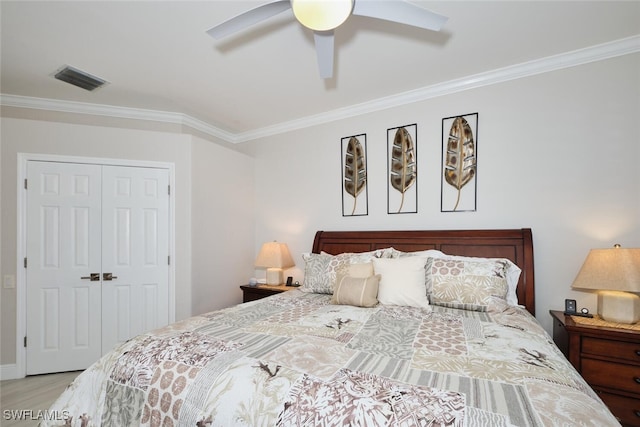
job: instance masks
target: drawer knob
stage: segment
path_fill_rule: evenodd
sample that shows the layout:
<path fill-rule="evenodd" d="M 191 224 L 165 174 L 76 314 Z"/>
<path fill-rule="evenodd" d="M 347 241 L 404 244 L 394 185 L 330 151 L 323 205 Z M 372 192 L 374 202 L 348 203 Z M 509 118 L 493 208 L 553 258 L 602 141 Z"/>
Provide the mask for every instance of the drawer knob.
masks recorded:
<path fill-rule="evenodd" d="M 640 357 L 640 350 L 636 350 L 635 353 L 636 355 Z"/>
<path fill-rule="evenodd" d="M 640 410 L 635 410 L 634 412 L 636 416 L 640 418 Z"/>
<path fill-rule="evenodd" d="M 640 384 L 640 377 L 634 377 L 634 381 L 638 384 Z"/>

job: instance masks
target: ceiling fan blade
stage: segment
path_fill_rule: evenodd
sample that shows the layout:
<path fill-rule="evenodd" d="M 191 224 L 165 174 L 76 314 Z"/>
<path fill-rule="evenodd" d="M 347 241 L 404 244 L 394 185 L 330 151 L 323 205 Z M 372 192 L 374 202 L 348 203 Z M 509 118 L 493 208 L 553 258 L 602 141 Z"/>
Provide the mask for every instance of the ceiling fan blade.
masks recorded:
<path fill-rule="evenodd" d="M 355 15 L 363 16 L 390 21 L 421 28 L 435 31 L 439 31 L 449 18 L 413 4 L 403 1 L 383 1 L 355 0 L 354 8 L 352 13 Z"/>
<path fill-rule="evenodd" d="M 216 39 L 222 38 L 247 28 L 291 8 L 291 4 L 289 0 L 277 0 L 262 5 L 234 17 L 207 30 L 207 34 Z"/>
<path fill-rule="evenodd" d="M 314 36 L 317 59 L 320 76 L 324 79 L 331 78 L 333 75 L 334 49 L 334 33 L 332 29 L 331 31 L 315 31 Z"/>

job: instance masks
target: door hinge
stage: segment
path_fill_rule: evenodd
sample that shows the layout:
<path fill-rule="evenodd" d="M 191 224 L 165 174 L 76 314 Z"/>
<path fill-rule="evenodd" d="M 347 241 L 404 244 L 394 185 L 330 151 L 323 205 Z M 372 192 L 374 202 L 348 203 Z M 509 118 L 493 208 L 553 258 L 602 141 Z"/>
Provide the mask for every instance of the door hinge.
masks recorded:
<path fill-rule="evenodd" d="M 27 266 L 27 257 L 25 257 L 23 261 L 24 267 L 26 270 Z"/>
<path fill-rule="evenodd" d="M 25 190 L 28 189 L 28 181 L 25 177 L 24 182 L 24 188 Z"/>
<path fill-rule="evenodd" d="M 168 265 L 171 265 L 171 260 L 169 255 L 168 258 Z"/>
<path fill-rule="evenodd" d="M 27 336 L 25 336 L 24 339 L 24 346 L 26 349 L 27 345 Z"/>
<path fill-rule="evenodd" d="M 169 184 L 168 189 L 168 195 L 171 195 L 170 186 Z"/>

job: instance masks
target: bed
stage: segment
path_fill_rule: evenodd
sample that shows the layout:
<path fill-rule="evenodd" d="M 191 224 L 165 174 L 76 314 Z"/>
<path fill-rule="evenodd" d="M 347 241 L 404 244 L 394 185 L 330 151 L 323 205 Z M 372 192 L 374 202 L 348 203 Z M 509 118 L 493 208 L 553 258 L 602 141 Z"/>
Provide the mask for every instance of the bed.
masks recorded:
<path fill-rule="evenodd" d="M 528 426 L 582 425 L 613 426 L 620 424 L 574 369 L 535 320 L 535 291 L 532 236 L 530 229 L 509 230 L 403 231 L 317 231 L 311 252 L 304 254 L 305 276 L 302 288 L 191 318 L 139 336 L 113 350 L 81 374 L 54 403 L 50 413 L 64 414 L 65 421 L 44 421 L 42 425 L 265 426 Z"/>

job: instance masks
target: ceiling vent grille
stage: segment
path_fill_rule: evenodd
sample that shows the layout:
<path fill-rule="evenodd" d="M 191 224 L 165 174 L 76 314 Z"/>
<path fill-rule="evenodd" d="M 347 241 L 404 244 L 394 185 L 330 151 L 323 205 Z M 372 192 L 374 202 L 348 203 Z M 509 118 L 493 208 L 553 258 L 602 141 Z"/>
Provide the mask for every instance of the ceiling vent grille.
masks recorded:
<path fill-rule="evenodd" d="M 66 65 L 55 73 L 54 77 L 57 79 L 89 91 L 93 91 L 107 84 L 107 81 L 70 66 Z"/>

